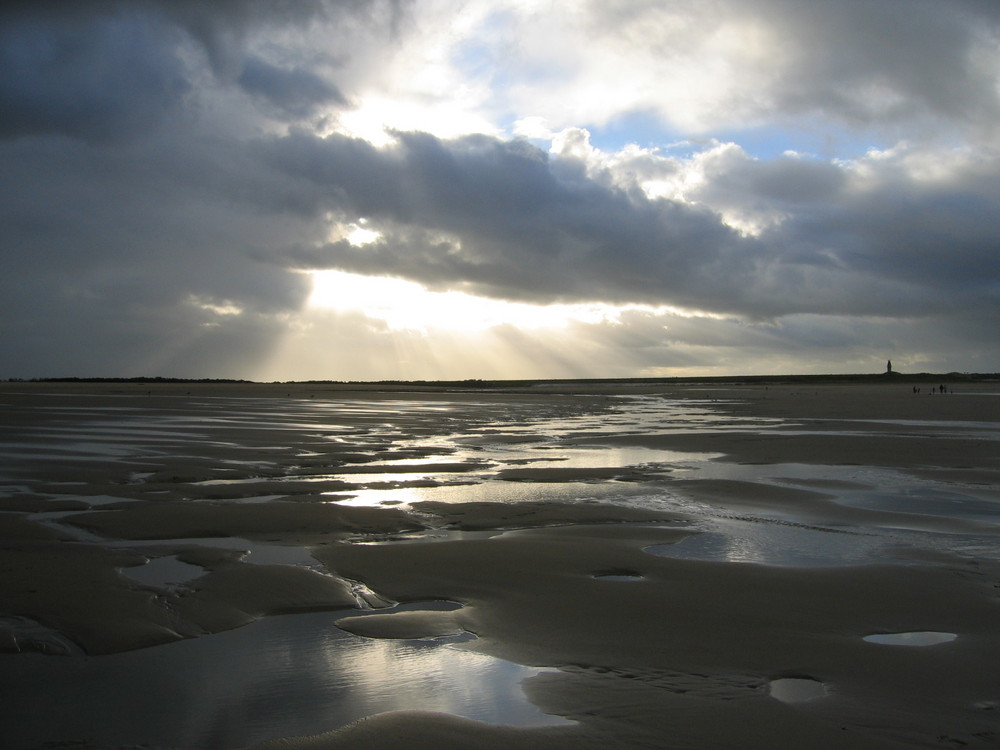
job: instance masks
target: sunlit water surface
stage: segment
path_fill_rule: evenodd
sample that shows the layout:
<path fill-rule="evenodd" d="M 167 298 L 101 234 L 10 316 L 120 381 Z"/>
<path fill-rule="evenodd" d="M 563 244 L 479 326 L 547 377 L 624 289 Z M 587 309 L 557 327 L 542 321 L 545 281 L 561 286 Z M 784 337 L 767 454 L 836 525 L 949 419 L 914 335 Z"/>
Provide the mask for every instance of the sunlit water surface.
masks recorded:
<path fill-rule="evenodd" d="M 544 714 L 527 701 L 520 683 L 539 672 L 442 642 L 367 639 L 346 633 L 332 624 L 341 612 L 272 616 L 235 630 L 141 650 L 99 657 L 58 657 L 29 654 L 4 658 L 0 721 L 6 750 L 28 749 L 50 741 L 85 741 L 93 744 L 216 749 L 235 748 L 274 738 L 322 733 L 378 712 L 409 709 L 437 711 L 486 722 L 528 726 L 560 723 L 566 720 Z"/>
<path fill-rule="evenodd" d="M 780 678 L 769 682 L 769 695 L 779 701 L 794 704 L 807 702 L 827 696 L 827 689 L 823 683 L 809 678 Z"/>

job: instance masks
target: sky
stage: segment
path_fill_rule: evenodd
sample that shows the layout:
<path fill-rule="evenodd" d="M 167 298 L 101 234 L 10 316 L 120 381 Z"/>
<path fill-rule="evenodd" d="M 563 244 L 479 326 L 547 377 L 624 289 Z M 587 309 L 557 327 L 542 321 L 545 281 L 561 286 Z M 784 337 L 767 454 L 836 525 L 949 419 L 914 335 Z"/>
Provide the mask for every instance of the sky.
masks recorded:
<path fill-rule="evenodd" d="M 33 0 L 0 5 L 0 378 L 161 376 L 275 381 L 703 376 L 881 372 L 889 359 L 900 372 L 999 372 L 1000 364 L 1000 4 L 992 0 L 220 0 Z"/>

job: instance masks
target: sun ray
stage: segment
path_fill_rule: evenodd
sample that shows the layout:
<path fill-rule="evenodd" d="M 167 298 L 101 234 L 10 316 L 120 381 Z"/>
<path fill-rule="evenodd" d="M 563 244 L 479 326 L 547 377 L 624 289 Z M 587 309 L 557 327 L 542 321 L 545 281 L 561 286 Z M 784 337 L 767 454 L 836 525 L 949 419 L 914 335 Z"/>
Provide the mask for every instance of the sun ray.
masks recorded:
<path fill-rule="evenodd" d="M 684 312 L 668 308 L 632 304 L 623 306 L 601 303 L 555 304 L 542 305 L 486 298 L 456 291 L 431 291 L 417 283 L 397 278 L 359 275 L 335 270 L 308 270 L 312 283 L 312 291 L 307 302 L 307 309 L 358 310 L 368 317 L 383 321 L 392 329 L 467 331 L 483 331 L 500 325 L 512 325 L 522 330 L 563 329 L 573 322 L 595 323 L 616 321 L 624 311 L 638 309 L 679 314 Z"/>

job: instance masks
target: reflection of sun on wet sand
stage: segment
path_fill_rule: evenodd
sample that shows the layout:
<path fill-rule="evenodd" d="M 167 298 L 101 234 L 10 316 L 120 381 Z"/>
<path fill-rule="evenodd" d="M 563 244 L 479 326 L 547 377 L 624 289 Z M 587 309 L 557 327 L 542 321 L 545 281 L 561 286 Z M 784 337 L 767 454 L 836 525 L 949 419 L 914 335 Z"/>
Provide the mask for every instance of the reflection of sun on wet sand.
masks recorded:
<path fill-rule="evenodd" d="M 533 728 L 485 724 L 447 714 L 407 710 L 377 713 L 304 740 L 289 722 L 250 738 L 288 748 L 393 747 L 750 747 L 885 748 L 996 745 L 1000 690 L 989 664 L 1000 663 L 1000 512 L 1000 396 L 961 391 L 926 399 L 903 384 L 716 387 L 632 386 L 621 399 L 612 386 L 530 388 L 497 392 L 352 391 L 343 386 L 3 384 L 0 608 L 0 671 L 28 658 L 67 659 L 146 648 L 236 628 L 272 614 L 329 611 L 343 630 L 378 643 L 474 636 L 441 648 L 467 648 L 519 664 L 548 668 L 522 685 L 536 707 L 572 722 Z M 82 739 L 99 746 L 113 735 L 54 736 L 28 723 L 11 694 L 2 719 L 20 728 L 21 747 Z M 164 575 L 193 577 L 161 585 L 126 575 L 153 559 L 163 561 Z M 391 603 L 453 601 L 445 608 L 399 610 Z M 224 731 L 196 746 L 236 747 Z M 135 736 L 126 743 L 169 746 L 167 739 Z M 906 649 L 883 636 L 913 634 Z"/>

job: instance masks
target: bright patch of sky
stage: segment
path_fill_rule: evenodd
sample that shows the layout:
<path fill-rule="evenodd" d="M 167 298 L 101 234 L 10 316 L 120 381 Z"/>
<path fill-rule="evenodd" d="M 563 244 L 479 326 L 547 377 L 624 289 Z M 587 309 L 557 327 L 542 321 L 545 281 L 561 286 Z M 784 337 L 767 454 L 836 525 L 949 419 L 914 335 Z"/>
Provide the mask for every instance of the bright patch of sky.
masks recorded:
<path fill-rule="evenodd" d="M 858 158 L 873 149 L 884 148 L 892 143 L 883 138 L 856 133 L 845 128 L 831 128 L 811 130 L 804 128 L 789 130 L 773 127 L 762 127 L 742 130 L 721 131 L 714 136 L 720 141 L 737 143 L 749 155 L 757 158 L 772 159 L 787 153 L 795 153 L 830 160 L 844 160 Z"/>
<path fill-rule="evenodd" d="M 615 322 L 625 310 L 654 310 L 648 306 L 633 305 L 619 306 L 604 304 L 564 304 L 538 305 L 490 299 L 455 291 L 439 292 L 429 290 L 417 283 L 397 278 L 368 276 L 338 271 L 310 271 L 312 291 L 307 303 L 308 307 L 344 311 L 357 310 L 370 318 L 383 321 L 393 330 L 428 331 L 434 329 L 449 331 L 481 331 L 500 326 L 510 325 L 525 330 L 548 329 L 565 329 L 571 322 L 600 323 Z"/>

